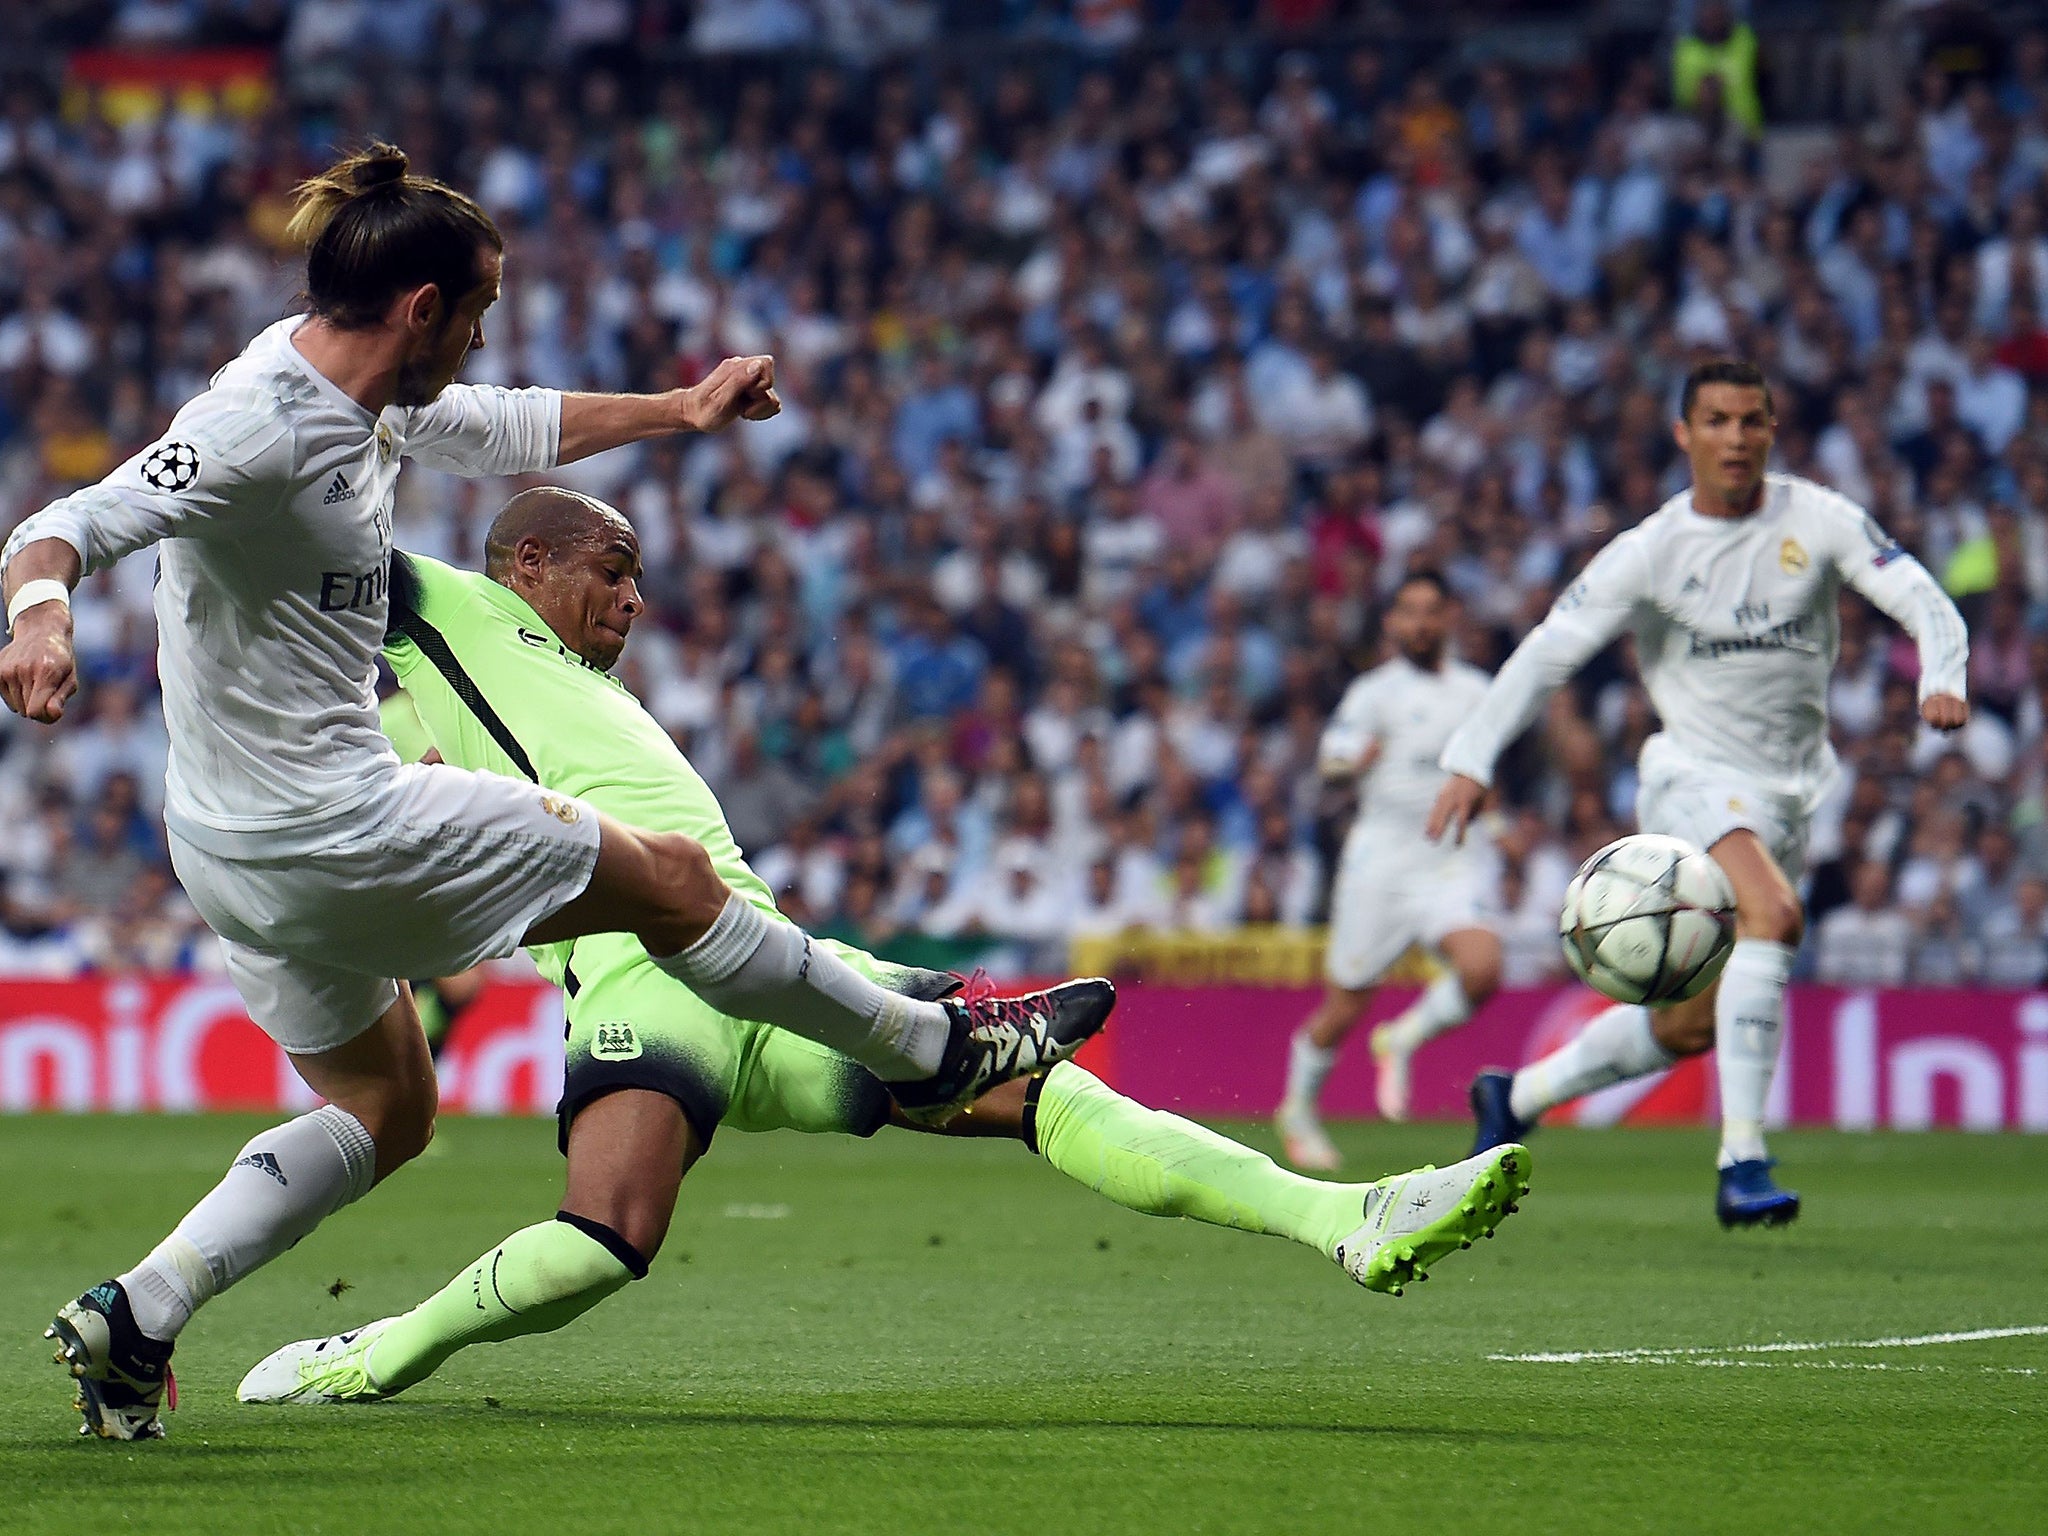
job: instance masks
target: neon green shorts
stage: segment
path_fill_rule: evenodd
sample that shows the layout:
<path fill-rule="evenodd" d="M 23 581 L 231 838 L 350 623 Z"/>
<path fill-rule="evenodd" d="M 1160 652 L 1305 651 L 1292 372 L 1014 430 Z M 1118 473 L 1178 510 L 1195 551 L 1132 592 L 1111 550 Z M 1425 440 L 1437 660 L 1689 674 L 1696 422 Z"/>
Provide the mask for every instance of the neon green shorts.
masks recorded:
<path fill-rule="evenodd" d="M 558 1109 L 558 1141 L 565 1151 L 573 1117 L 592 1100 L 621 1088 L 642 1088 L 675 1098 L 706 1147 L 721 1124 L 748 1132 L 778 1129 L 871 1136 L 887 1121 L 892 1101 L 884 1086 L 863 1067 L 827 1047 L 771 1026 L 724 1015 L 654 965 L 637 941 L 626 935 L 606 934 L 575 941 L 565 986 L 569 994 L 564 1091 Z M 834 941 L 816 940 L 869 978 L 898 991 L 932 975 L 893 965 Z"/>

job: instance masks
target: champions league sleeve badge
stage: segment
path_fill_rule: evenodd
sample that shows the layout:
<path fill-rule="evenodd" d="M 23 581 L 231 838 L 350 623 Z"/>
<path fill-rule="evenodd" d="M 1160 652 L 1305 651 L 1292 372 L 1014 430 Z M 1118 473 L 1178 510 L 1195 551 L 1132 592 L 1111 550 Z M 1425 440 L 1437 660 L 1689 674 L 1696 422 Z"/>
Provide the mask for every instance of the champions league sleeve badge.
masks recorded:
<path fill-rule="evenodd" d="M 158 445 L 142 461 L 139 472 L 143 481 L 153 489 L 167 493 L 180 492 L 195 483 L 199 475 L 201 461 L 198 450 L 189 443 L 175 440 Z"/>

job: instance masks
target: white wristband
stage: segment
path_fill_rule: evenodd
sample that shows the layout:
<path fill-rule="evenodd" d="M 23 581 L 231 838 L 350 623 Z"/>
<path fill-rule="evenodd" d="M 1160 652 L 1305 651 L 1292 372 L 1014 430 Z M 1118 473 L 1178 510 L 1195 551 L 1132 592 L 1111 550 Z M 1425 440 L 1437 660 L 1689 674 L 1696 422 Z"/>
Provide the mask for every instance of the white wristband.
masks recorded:
<path fill-rule="evenodd" d="M 58 601 L 69 607 L 70 589 L 63 581 L 52 578 L 41 578 L 24 582 L 7 604 L 7 624 L 11 632 L 20 613 L 29 608 L 48 601 Z"/>

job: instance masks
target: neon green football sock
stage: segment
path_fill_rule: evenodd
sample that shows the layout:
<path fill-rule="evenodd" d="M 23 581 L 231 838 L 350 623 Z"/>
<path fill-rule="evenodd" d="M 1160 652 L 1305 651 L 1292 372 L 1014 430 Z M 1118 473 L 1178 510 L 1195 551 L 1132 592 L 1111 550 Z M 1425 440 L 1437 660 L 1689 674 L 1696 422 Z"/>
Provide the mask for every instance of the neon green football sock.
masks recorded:
<path fill-rule="evenodd" d="M 597 1237 L 562 1218 L 533 1225 L 511 1235 L 452 1280 L 439 1292 L 399 1318 L 377 1338 L 364 1365 L 383 1392 L 395 1393 L 426 1378 L 457 1351 L 472 1344 L 497 1342 L 558 1329 L 637 1277 L 634 1268 Z"/>
<path fill-rule="evenodd" d="M 1330 1183 L 1304 1178 L 1281 1169 L 1266 1156 L 1182 1117 L 1146 1107 L 1112 1090 L 1086 1070 L 1065 1062 L 1045 1077 L 1036 1102 L 1035 1141 L 1045 1160 L 1069 1177 L 1130 1210 L 1157 1216 L 1179 1216 L 1245 1231 L 1286 1237 L 1331 1255 L 1337 1243 L 1361 1223 L 1364 1186 Z"/>

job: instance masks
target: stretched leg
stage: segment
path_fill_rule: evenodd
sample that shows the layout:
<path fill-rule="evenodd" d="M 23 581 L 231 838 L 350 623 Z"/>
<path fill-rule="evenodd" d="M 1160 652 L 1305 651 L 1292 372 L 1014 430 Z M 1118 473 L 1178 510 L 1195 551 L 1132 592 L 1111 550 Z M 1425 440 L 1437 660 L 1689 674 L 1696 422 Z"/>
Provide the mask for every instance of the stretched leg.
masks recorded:
<path fill-rule="evenodd" d="M 1737 899 L 1737 941 L 1716 986 L 1715 1020 L 1723 1120 L 1720 1165 L 1766 1157 L 1763 1124 L 1765 1108 L 1778 1056 L 1784 1013 L 1784 994 L 1797 945 L 1803 933 L 1803 915 L 1797 894 L 1755 833 L 1740 829 L 1719 840 L 1711 851 L 1735 887 Z"/>
<path fill-rule="evenodd" d="M 941 1119 L 999 1080 L 1030 1074 L 1068 1056 L 1107 1021 L 1114 993 L 1107 982 L 1075 983 L 1018 999 L 933 1002 L 906 997 L 875 983 L 806 934 L 728 885 L 705 845 L 685 835 L 644 832 L 604 818 L 596 866 L 586 891 L 533 929 L 527 942 L 538 944 L 597 933 L 622 932 L 637 936 L 656 966 L 729 1016 L 771 1024 L 841 1052 L 889 1083 L 905 1106 Z"/>
<path fill-rule="evenodd" d="M 1545 1111 L 1600 1088 L 1667 1069 L 1682 1056 L 1702 1053 L 1712 1045 L 1712 998 L 1704 996 L 1673 1008 L 1655 1011 L 1636 1005 L 1616 1005 L 1595 1016 L 1574 1038 L 1545 1057 L 1513 1074 L 1512 1109 L 1521 1122 L 1533 1125 Z"/>
<path fill-rule="evenodd" d="M 567 1187 L 556 1218 L 526 1227 L 491 1248 L 434 1295 L 406 1313 L 327 1340 L 288 1345 L 251 1369 L 237 1393 L 244 1402 L 363 1401 L 389 1397 L 424 1380 L 462 1348 L 558 1330 L 636 1278 L 644 1277 L 667 1232 L 682 1177 L 702 1154 L 704 1144 L 674 1098 L 652 1090 L 625 1088 L 597 1098 L 577 1113 L 569 1133 Z"/>
<path fill-rule="evenodd" d="M 951 1022 L 941 1004 L 909 1000 L 876 985 L 815 944 L 801 930 L 772 916 L 726 884 L 705 844 L 684 835 L 646 832 L 603 817 L 598 860 L 586 891 L 541 923 L 527 937 L 531 945 L 611 931 L 637 936 L 656 965 L 724 1013 L 778 1025 L 849 1055 L 885 1081 L 925 1078 L 938 1069 Z"/>
<path fill-rule="evenodd" d="M 1546 1111 L 1598 1089 L 1666 1070 L 1682 1057 L 1701 1054 L 1713 1047 L 1715 994 L 1712 989 L 1695 998 L 1654 1010 L 1638 1005 L 1613 1005 L 1594 1017 L 1576 1036 L 1546 1056 L 1512 1074 L 1482 1072 L 1471 1085 L 1471 1102 L 1478 1122 L 1474 1152 L 1527 1137 Z"/>
<path fill-rule="evenodd" d="M 395 999 L 365 1032 L 332 1050 L 290 1057 L 303 1080 L 329 1103 L 318 1110 L 260 1133 L 241 1149 L 223 1178 L 137 1266 L 64 1307 L 49 1333 L 79 1380 L 88 1429 L 110 1438 L 155 1438 L 163 1433 L 157 1413 L 174 1340 L 200 1305 L 298 1242 L 332 1212 L 350 1203 L 424 1149 L 432 1134 L 437 1096 L 432 1064 L 409 993 L 401 984 Z"/>
<path fill-rule="evenodd" d="M 1064 1174 L 1129 1210 L 1289 1238 L 1331 1257 L 1367 1288 L 1394 1291 L 1422 1275 L 1435 1259 L 1494 1229 L 1527 1185 L 1527 1152 L 1510 1147 L 1440 1172 L 1429 1169 L 1361 1185 L 1312 1180 L 1281 1169 L 1264 1155 L 1177 1115 L 1147 1108 L 1107 1087 L 1091 1074 L 1069 1063 L 1024 1086 L 1008 1085 L 980 1099 L 948 1134 L 1016 1136 Z"/>
<path fill-rule="evenodd" d="M 1446 963 L 1444 970 L 1403 1013 L 1374 1031 L 1372 1045 L 1376 1066 L 1376 1099 L 1382 1118 L 1396 1122 L 1407 1120 L 1410 1089 L 1410 1062 L 1414 1052 L 1429 1040 L 1468 1021 L 1498 990 L 1503 955 L 1498 937 L 1487 929 L 1467 926 L 1445 935 L 1439 946 Z"/>
<path fill-rule="evenodd" d="M 411 1311 L 332 1338 L 290 1343 L 254 1366 L 238 1392 L 249 1402 L 357 1402 L 392 1395 L 424 1379 L 461 1348 L 559 1329 L 645 1271 L 668 1231 L 681 1181 L 720 1123 L 866 1132 L 886 1118 L 891 1101 L 879 1080 L 851 1060 L 800 1036 L 725 1015 L 651 961 L 640 944 L 615 933 L 578 945 L 579 988 L 570 999 L 560 1136 L 567 1159 L 567 1185 L 557 1217 L 514 1232 Z M 828 953 L 867 976 L 933 993 L 954 990 L 947 977 L 884 967 L 862 953 L 833 944 Z"/>
<path fill-rule="evenodd" d="M 1802 906 L 1788 879 L 1756 833 L 1737 829 L 1716 842 L 1711 851 L 1736 890 L 1738 938 L 1715 987 L 1715 1034 L 1722 1120 L 1718 1214 L 1725 1225 L 1778 1224 L 1795 1218 L 1799 1207 L 1798 1195 L 1777 1188 L 1770 1176 L 1763 1121 L 1780 1050 L 1786 989 L 1803 926 Z"/>
<path fill-rule="evenodd" d="M 1311 1171 L 1332 1171 L 1341 1165 L 1341 1155 L 1319 1121 L 1319 1098 L 1343 1042 L 1363 1017 L 1376 989 L 1371 985 L 1352 987 L 1330 980 L 1316 1008 L 1291 1038 L 1286 1089 L 1274 1119 L 1286 1159 L 1296 1167 Z"/>
<path fill-rule="evenodd" d="M 1379 981 L 1418 937 L 1398 853 L 1385 849 L 1356 826 L 1344 846 L 1332 890 L 1325 962 L 1327 983 L 1322 1002 L 1297 1031 L 1290 1046 L 1288 1085 L 1274 1122 L 1287 1160 L 1298 1168 L 1318 1172 L 1335 1171 L 1342 1158 L 1318 1119 L 1318 1099 L 1341 1044 L 1362 1018 Z"/>

